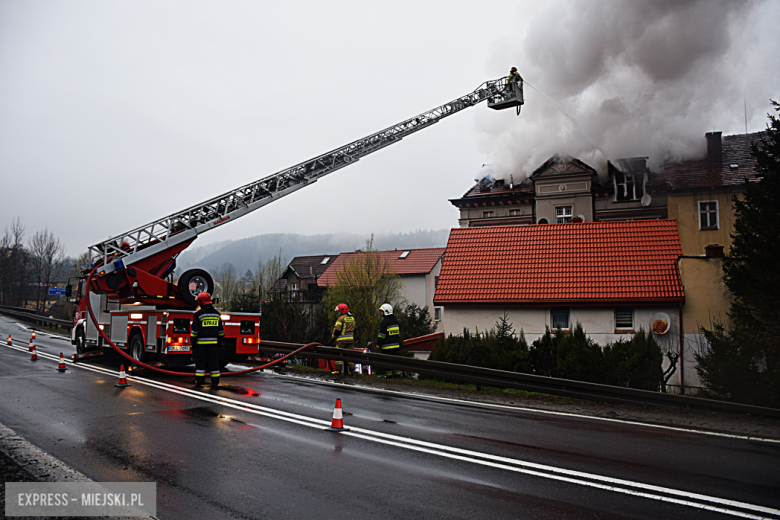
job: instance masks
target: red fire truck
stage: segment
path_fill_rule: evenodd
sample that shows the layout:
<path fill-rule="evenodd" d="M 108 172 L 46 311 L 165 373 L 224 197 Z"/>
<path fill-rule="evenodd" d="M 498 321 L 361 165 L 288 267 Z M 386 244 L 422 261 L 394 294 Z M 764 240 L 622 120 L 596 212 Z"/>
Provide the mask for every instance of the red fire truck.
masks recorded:
<path fill-rule="evenodd" d="M 118 345 L 139 361 L 159 359 L 169 365 L 177 366 L 190 362 L 189 332 L 196 296 L 202 291 L 214 294 L 214 281 L 206 271 L 199 269 L 187 270 L 174 283 L 173 276 L 177 258 L 200 234 L 235 220 L 265 205 L 313 183 L 323 177 L 466 108 L 487 100 L 488 107 L 498 110 L 516 107 L 518 115 L 524 102 L 522 78 L 502 78 L 483 83 L 473 92 L 426 112 L 334 150 L 102 242 L 88 248 L 90 266 L 79 280 L 76 292 L 72 341 L 77 347 L 76 359 L 99 354 L 104 344 L 97 331 L 101 329 Z M 226 323 L 221 359 L 221 364 L 258 354 L 258 333 L 259 315 L 242 313 L 226 313 L 222 320 Z M 98 322 L 93 322 L 87 314 L 88 300 Z M 66 294 L 71 297 L 73 287 L 69 283 Z M 89 273 L 94 273 L 88 288 L 86 282 Z"/>

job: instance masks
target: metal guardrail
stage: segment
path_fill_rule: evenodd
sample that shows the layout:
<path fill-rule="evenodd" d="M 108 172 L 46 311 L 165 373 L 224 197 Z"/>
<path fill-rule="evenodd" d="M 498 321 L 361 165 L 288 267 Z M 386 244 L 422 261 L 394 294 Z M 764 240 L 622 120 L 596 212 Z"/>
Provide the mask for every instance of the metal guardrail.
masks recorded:
<path fill-rule="evenodd" d="M 31 310 L 17 307 L 5 306 L 0 306 L 0 313 L 9 316 L 25 321 L 34 323 L 40 325 L 50 325 L 63 328 L 67 330 L 71 328 L 73 324 L 71 320 L 63 320 L 40 315 Z"/>
<path fill-rule="evenodd" d="M 322 346 L 308 349 L 298 355 L 402 370 L 410 372 L 496 387 L 511 388 L 553 395 L 601 402 L 683 408 L 714 412 L 727 412 L 780 418 L 780 409 L 768 408 L 680 395 L 656 392 L 527 374 L 390 355 L 364 352 Z M 303 345 L 270 341 L 263 341 L 260 345 L 260 350 L 267 352 L 289 353 Z"/>

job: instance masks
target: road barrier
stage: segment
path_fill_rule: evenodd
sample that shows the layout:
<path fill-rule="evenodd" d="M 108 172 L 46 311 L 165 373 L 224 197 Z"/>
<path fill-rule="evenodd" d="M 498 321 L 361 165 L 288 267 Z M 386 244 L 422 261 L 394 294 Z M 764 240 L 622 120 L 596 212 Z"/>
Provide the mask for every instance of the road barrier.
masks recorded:
<path fill-rule="evenodd" d="M 619 404 L 628 404 L 683 408 L 706 411 L 739 413 L 780 418 L 780 409 L 768 408 L 687 396 L 570 380 L 456 364 L 375 353 L 321 346 L 315 346 L 297 355 L 364 364 L 466 382 L 493 387 L 510 388 L 571 398 Z M 261 351 L 286 354 L 298 349 L 301 345 L 264 340 L 260 345 Z"/>
<path fill-rule="evenodd" d="M 20 320 L 36 324 L 42 326 L 49 326 L 57 328 L 62 328 L 69 331 L 73 324 L 71 320 L 62 320 L 37 314 L 31 310 L 17 307 L 0 306 L 0 313 Z"/>

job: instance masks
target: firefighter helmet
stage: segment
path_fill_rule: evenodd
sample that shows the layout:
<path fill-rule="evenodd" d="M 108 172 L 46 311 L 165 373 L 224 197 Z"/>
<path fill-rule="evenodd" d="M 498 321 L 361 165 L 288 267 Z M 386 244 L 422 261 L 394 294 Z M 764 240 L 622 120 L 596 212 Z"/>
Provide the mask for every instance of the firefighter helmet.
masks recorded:
<path fill-rule="evenodd" d="M 200 293 L 199 293 L 196 299 L 197 303 L 202 306 L 204 305 L 208 305 L 212 304 L 212 301 L 209 294 L 206 292 L 202 292 Z"/>
<path fill-rule="evenodd" d="M 342 304 L 338 304 L 335 310 L 336 311 L 343 315 L 343 314 L 347 314 L 349 311 L 347 304 L 341 303 Z"/>
<path fill-rule="evenodd" d="M 517 68 L 515 67 L 511 67 L 511 72 L 516 72 L 517 70 Z"/>
<path fill-rule="evenodd" d="M 385 304 L 381 305 L 379 309 L 382 315 L 387 316 L 392 315 L 393 313 L 393 308 L 390 304 Z"/>

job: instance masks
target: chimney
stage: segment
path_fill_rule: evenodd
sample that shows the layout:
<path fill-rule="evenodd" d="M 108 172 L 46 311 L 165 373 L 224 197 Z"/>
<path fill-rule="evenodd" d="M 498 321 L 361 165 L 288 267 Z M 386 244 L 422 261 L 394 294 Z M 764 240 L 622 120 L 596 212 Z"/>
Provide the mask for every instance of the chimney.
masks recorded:
<path fill-rule="evenodd" d="M 723 258 L 723 247 L 717 244 L 711 245 L 713 244 L 705 246 L 705 252 L 707 258 Z"/>
<path fill-rule="evenodd" d="M 705 136 L 707 141 L 708 159 L 720 162 L 722 159 L 722 142 L 721 138 L 722 132 L 710 132 L 705 134 Z"/>

